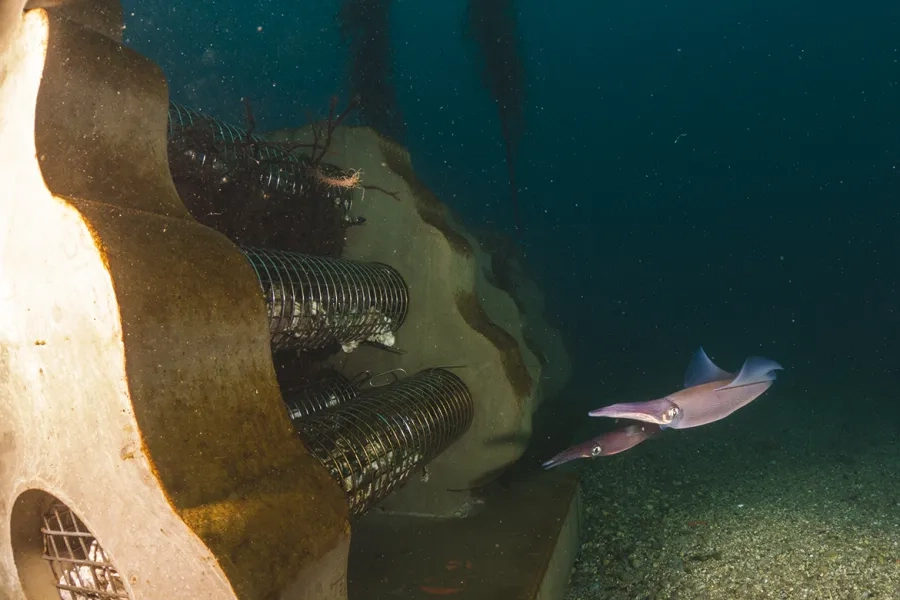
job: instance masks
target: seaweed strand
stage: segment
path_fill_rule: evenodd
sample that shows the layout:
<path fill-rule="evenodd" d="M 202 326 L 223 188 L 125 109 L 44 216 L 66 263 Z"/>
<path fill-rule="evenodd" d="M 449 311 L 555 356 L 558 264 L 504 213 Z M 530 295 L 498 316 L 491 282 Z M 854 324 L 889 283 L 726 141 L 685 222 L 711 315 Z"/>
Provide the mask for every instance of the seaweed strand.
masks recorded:
<path fill-rule="evenodd" d="M 399 143 L 403 143 L 406 135 L 405 124 L 397 103 L 396 93 L 392 83 L 393 73 L 393 53 L 390 37 L 389 19 L 391 0 L 343 0 L 338 17 L 343 38 L 350 46 L 350 80 L 353 93 L 358 96 L 361 121 L 377 130 L 382 135 L 388 137 Z"/>
<path fill-rule="evenodd" d="M 524 129 L 525 68 L 521 51 L 515 0 L 469 0 L 467 31 L 478 47 L 482 62 L 482 81 L 497 105 L 505 147 L 515 229 L 521 233 L 522 227 L 516 188 L 515 167 L 518 145 Z"/>

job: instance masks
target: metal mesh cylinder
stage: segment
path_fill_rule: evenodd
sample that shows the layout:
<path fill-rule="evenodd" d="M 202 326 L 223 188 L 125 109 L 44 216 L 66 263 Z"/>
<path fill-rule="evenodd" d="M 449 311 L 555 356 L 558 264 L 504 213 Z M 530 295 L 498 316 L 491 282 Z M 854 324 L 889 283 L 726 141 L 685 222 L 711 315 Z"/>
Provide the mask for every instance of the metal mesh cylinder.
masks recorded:
<path fill-rule="evenodd" d="M 334 258 L 315 257 L 291 252 L 242 248 L 257 275 L 265 298 L 270 327 L 273 350 L 293 348 L 306 350 L 324 347 L 335 342 L 341 344 L 345 351 L 351 351 L 360 343 L 367 341 L 393 347 L 395 334 L 406 317 L 408 306 L 408 288 L 399 273 L 390 266 L 379 263 L 367 263 Z"/>
<path fill-rule="evenodd" d="M 283 392 L 283 397 L 289 416 L 292 420 L 301 419 L 330 408 L 355 400 L 359 394 L 352 382 L 338 372 L 329 370 L 321 373 L 308 385 Z"/>
<path fill-rule="evenodd" d="M 403 380 L 362 394 L 354 402 L 293 422 L 311 452 L 325 466 L 346 492 L 351 515 L 359 515 L 385 498 L 466 431 L 474 417 L 474 404 L 469 390 L 459 377 L 445 369 L 430 369 Z"/>
<path fill-rule="evenodd" d="M 257 167 L 254 171 L 254 176 L 259 184 L 265 189 L 296 194 L 304 194 L 312 184 L 309 170 L 311 165 L 307 157 L 290 153 L 283 148 L 237 127 L 177 104 L 169 103 L 168 136 L 171 158 L 190 164 L 195 169 L 210 174 L 223 176 L 232 172 L 238 165 L 251 164 Z"/>

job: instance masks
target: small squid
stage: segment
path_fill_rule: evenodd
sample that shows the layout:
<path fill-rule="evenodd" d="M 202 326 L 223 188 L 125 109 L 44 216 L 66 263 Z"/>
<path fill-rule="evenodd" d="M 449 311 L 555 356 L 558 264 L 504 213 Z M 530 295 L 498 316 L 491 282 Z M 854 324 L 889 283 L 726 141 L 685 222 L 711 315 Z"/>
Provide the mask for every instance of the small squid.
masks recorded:
<path fill-rule="evenodd" d="M 631 448 L 665 429 L 687 429 L 711 423 L 724 418 L 756 399 L 771 387 L 776 377 L 776 371 L 784 369 L 778 362 L 755 356 L 748 357 L 737 375 L 724 371 L 712 362 L 701 347 L 693 356 L 684 377 L 684 388 L 662 398 L 644 402 L 616 404 L 588 412 L 590 416 L 624 419 L 638 422 L 568 449 L 546 462 L 544 466 L 549 468 L 573 459 L 611 455 Z"/>

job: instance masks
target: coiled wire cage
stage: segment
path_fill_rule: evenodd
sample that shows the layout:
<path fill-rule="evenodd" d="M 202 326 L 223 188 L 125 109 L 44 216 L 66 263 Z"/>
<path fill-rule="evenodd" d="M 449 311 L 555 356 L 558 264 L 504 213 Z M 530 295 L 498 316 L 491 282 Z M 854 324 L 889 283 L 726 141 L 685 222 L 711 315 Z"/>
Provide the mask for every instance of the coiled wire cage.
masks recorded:
<path fill-rule="evenodd" d="M 303 194 L 311 183 L 308 172 L 312 162 L 306 157 L 288 152 L 286 148 L 271 143 L 258 135 L 250 134 L 245 130 L 175 103 L 169 103 L 168 138 L 171 150 L 181 157 L 186 159 L 199 169 L 225 176 L 237 166 L 248 162 L 263 167 L 256 172 L 259 182 L 268 189 L 297 194 Z"/>
<path fill-rule="evenodd" d="M 250 248 L 242 248 L 258 278 L 266 301 L 273 350 L 291 349 L 312 350 L 338 342 L 347 353 L 363 342 L 371 342 L 388 347 L 394 346 L 394 335 L 405 320 L 408 308 L 408 289 L 404 280 L 396 270 L 386 264 L 317 257 L 291 252 Z"/>
<path fill-rule="evenodd" d="M 130 599 L 131 597 L 117 570 L 94 536 L 77 516 L 65 504 L 56 503 L 44 514 L 42 532 L 44 549 L 43 558 L 49 562 L 57 589 L 61 600 L 97 600 Z"/>
<path fill-rule="evenodd" d="M 304 418 L 333 407 L 353 401 L 359 396 L 359 392 L 352 382 L 339 372 L 328 369 L 318 373 L 310 383 L 302 387 L 282 391 L 283 399 L 288 411 L 289 417 L 293 420 Z"/>
<path fill-rule="evenodd" d="M 168 147 L 169 159 L 174 171 L 188 170 L 224 182 L 232 178 L 243 178 L 266 192 L 278 192 L 295 196 L 305 196 L 315 187 L 344 210 L 345 218 L 351 222 L 352 189 L 322 183 L 336 179 L 344 179 L 352 174 L 333 165 L 319 162 L 315 164 L 310 156 L 293 151 L 297 147 L 290 147 L 267 140 L 246 130 L 180 105 L 170 102 L 168 117 Z"/>
<path fill-rule="evenodd" d="M 341 485 L 347 495 L 351 515 L 360 515 L 385 498 L 463 434 L 471 424 L 474 416 L 474 403 L 468 388 L 458 376 L 446 369 L 433 368 L 385 386 L 361 393 L 357 400 L 292 422 L 311 452 Z"/>

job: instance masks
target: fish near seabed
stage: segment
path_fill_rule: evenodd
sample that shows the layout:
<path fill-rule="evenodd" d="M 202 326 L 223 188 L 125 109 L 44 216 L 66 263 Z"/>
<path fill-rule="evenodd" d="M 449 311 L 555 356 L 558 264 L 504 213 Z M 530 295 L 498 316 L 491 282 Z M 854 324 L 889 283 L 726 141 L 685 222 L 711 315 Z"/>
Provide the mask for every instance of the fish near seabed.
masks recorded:
<path fill-rule="evenodd" d="M 720 420 L 753 401 L 769 389 L 776 377 L 776 371 L 784 369 L 781 365 L 769 359 L 753 356 L 747 358 L 737 376 L 721 369 L 712 362 L 701 347 L 694 355 L 685 374 L 684 388 L 660 399 L 645 402 L 617 404 L 588 412 L 589 416 L 629 419 L 658 425 L 662 428 L 683 429 L 700 426 Z"/>
<path fill-rule="evenodd" d="M 659 425 L 638 422 L 610 432 L 571 447 L 561 452 L 542 464 L 544 468 L 548 469 L 579 458 L 594 458 L 602 456 L 609 456 L 623 452 L 639 444 L 662 431 Z"/>
<path fill-rule="evenodd" d="M 685 373 L 683 389 L 660 399 L 637 403 L 622 403 L 591 411 L 588 415 L 632 420 L 637 422 L 571 447 L 542 464 L 548 469 L 575 459 L 613 455 L 628 450 L 668 428 L 685 429 L 711 423 L 724 418 L 763 394 L 775 380 L 775 372 L 784 368 L 770 359 L 759 357 L 748 357 L 737 376 L 721 369 L 712 362 L 701 347 L 694 355 Z"/>

